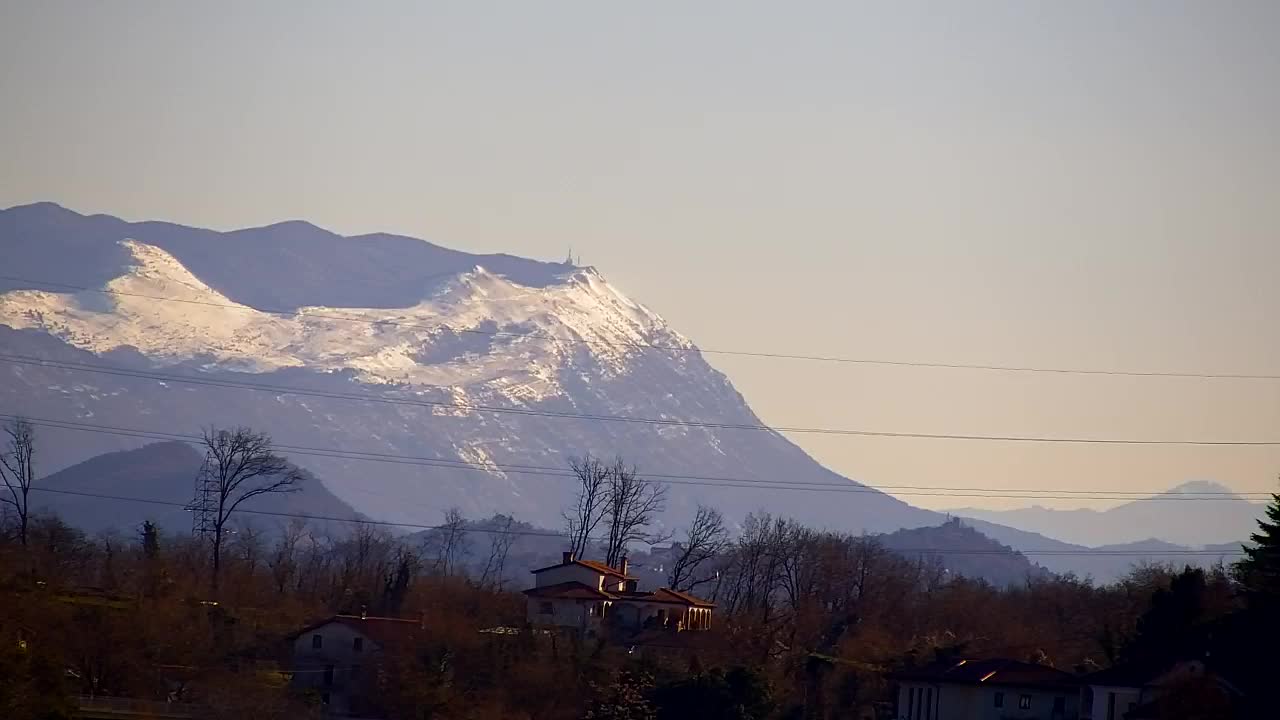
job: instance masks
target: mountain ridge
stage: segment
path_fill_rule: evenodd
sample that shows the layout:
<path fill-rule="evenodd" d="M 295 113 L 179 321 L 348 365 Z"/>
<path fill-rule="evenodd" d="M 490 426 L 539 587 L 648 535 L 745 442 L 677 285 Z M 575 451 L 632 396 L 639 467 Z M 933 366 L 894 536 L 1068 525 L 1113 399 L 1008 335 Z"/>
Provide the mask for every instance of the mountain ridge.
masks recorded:
<path fill-rule="evenodd" d="M 197 276 L 233 300 L 261 310 L 292 311 L 305 306 L 400 308 L 411 304 L 434 275 L 455 273 L 480 264 L 534 288 L 548 283 L 551 276 L 569 266 L 503 254 L 474 254 L 448 249 L 425 240 L 389 233 L 370 233 L 347 237 L 298 219 L 222 232 L 166 221 L 128 221 L 106 214 L 85 215 L 53 203 L 39 203 L 0 209 L 0 237 L 19 241 L 18 253 L 11 257 L 7 275 L 96 287 L 115 277 L 128 260 L 113 244 L 128 237 L 165 250 Z M 0 280 L 0 293 L 12 289 L 40 289 L 37 284 Z M 73 251 L 81 262 L 68 265 L 65 250 Z M 279 269 L 289 267 L 288 283 L 280 283 Z M 43 238 L 45 248 L 21 241 Z"/>
<path fill-rule="evenodd" d="M 1080 545 L 1119 545 L 1155 538 L 1181 546 L 1197 547 L 1233 542 L 1248 534 L 1262 515 L 1266 505 L 1241 498 L 1225 485 L 1208 479 L 1185 482 L 1147 499 L 1127 502 L 1105 510 L 1085 509 L 1061 510 L 1038 505 L 1008 510 L 991 510 L 979 508 L 960 508 L 947 511 L 953 514 L 1037 533 Z M 1197 496 L 1196 501 L 1177 499 L 1185 496 Z"/>
<path fill-rule="evenodd" d="M 109 290 L 124 282 L 126 292 L 165 297 L 189 293 L 194 305 L 99 293 L 61 292 L 34 284 L 0 286 L 0 343 L 14 354 L 143 370 L 349 393 L 355 389 L 396 400 L 429 401 L 435 408 L 190 385 L 14 364 L 1 365 L 0 406 L 34 417 L 80 419 L 103 425 L 189 433 L 206 424 L 243 424 L 272 433 L 279 443 L 380 454 L 387 462 L 299 456 L 293 460 L 322 478 L 343 501 L 379 520 L 433 524 L 453 505 L 472 518 L 507 513 L 542 526 L 555 525 L 571 491 L 566 480 L 506 468 L 563 466 L 574 455 L 622 456 L 647 473 L 737 478 L 754 483 L 835 483 L 865 492 L 837 495 L 750 487 L 724 488 L 708 481 L 672 485 L 664 524 L 679 525 L 702 503 L 719 506 L 732 521 L 762 507 L 778 508 L 810 525 L 848 530 L 886 531 L 941 522 L 941 516 L 862 486 L 823 467 L 781 435 L 769 430 L 739 430 L 698 423 L 762 426 L 740 393 L 662 318 L 620 293 L 594 269 L 499 256 L 480 257 L 376 233 L 345 238 L 302 222 L 227 233 L 30 207 L 0 211 L 0 239 L 15 276 Z M 102 452 L 137 446 L 137 438 L 51 429 L 46 432 L 64 466 Z M 694 423 L 688 426 L 599 421 L 589 416 L 656 418 Z M 467 469 L 396 464 L 396 456 L 470 464 Z M 447 405 L 499 407 L 522 411 L 504 414 L 450 410 Z M 333 307 L 360 322 L 341 322 L 316 309 Z M 363 253 L 374 246 L 371 257 L 347 264 L 352 247 Z M 338 285 L 375 287 L 333 291 Z M 261 241 L 246 250 L 245 236 Z M 304 245 L 308 256 L 292 265 Z"/>
<path fill-rule="evenodd" d="M 33 487 L 32 509 L 39 513 L 52 513 L 68 524 L 92 534 L 107 532 L 133 534 L 145 519 L 154 522 L 165 532 L 184 533 L 191 531 L 191 515 L 183 506 L 193 498 L 194 482 L 204 456 L 187 442 L 170 441 L 147 444 L 139 448 L 102 454 L 43 477 Z M 270 530 L 290 521 L 289 515 L 307 515 L 316 519 L 307 521 L 318 530 L 333 530 L 364 518 L 348 505 L 337 498 L 315 476 L 305 473 L 297 492 L 262 495 L 232 519 L 234 527 L 249 526 Z M 94 497 L 111 494 L 114 498 Z"/>

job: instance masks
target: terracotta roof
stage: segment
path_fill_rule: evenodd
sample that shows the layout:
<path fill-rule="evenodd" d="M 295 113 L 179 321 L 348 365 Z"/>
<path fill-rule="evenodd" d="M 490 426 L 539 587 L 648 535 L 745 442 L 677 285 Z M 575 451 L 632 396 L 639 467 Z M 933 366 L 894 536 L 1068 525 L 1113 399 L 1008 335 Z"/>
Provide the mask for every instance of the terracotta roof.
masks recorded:
<path fill-rule="evenodd" d="M 536 587 L 523 591 L 525 595 L 533 597 L 567 599 L 613 600 L 618 598 L 614 595 L 604 592 L 577 581 L 569 581 L 547 586 Z"/>
<path fill-rule="evenodd" d="M 421 620 L 411 619 L 369 616 L 365 617 L 350 615 L 336 615 L 313 623 L 293 633 L 290 637 L 294 638 L 314 631 L 331 624 L 341 624 L 353 629 L 382 646 L 405 639 L 421 628 Z"/>
<path fill-rule="evenodd" d="M 671 596 L 686 604 L 697 607 L 716 607 L 715 603 L 686 593 L 665 587 L 657 589 L 654 594 L 663 594 L 666 596 Z"/>
<path fill-rule="evenodd" d="M 623 592 L 615 593 L 619 599 L 624 601 L 629 600 L 639 602 L 674 604 L 693 607 L 715 607 L 714 603 L 663 587 L 652 591 Z"/>
<path fill-rule="evenodd" d="M 567 563 L 562 562 L 558 564 L 537 569 L 530 571 L 534 574 L 571 565 L 578 565 L 587 568 L 604 575 L 616 577 L 625 580 L 638 579 L 633 576 L 625 574 L 616 569 L 611 567 L 604 563 L 596 561 L 575 559 Z"/>
<path fill-rule="evenodd" d="M 1064 689 L 1079 685 L 1079 678 L 1069 673 L 1050 667 L 1006 659 L 988 659 L 984 660 L 962 660 L 958 662 L 931 665 L 923 668 L 896 673 L 894 677 L 900 680 L 911 680 L 968 685 L 986 684 L 991 685 Z"/>

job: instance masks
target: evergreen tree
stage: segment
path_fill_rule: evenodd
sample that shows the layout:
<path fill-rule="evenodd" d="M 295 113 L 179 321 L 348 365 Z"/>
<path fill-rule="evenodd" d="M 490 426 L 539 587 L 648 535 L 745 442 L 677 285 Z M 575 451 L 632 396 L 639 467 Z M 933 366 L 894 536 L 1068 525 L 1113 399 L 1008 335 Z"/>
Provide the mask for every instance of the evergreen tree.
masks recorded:
<path fill-rule="evenodd" d="M 1153 594 L 1150 606 L 1138 620 L 1135 636 L 1122 648 L 1121 659 L 1129 663 L 1169 662 L 1200 657 L 1204 652 L 1206 612 L 1205 602 L 1207 589 L 1206 577 L 1203 569 L 1186 567 L 1182 572 L 1173 577 L 1168 588 L 1159 589 Z"/>
<path fill-rule="evenodd" d="M 160 549 L 159 540 L 159 528 L 155 523 L 149 520 L 144 520 L 139 532 L 144 557 L 149 561 L 153 561 L 158 558 Z"/>
<path fill-rule="evenodd" d="M 1265 512 L 1266 518 L 1258 521 L 1259 531 L 1250 535 L 1254 547 L 1244 546 L 1245 557 L 1233 567 L 1236 579 L 1240 582 L 1250 605 L 1259 607 L 1280 605 L 1280 494 L 1275 494 Z"/>

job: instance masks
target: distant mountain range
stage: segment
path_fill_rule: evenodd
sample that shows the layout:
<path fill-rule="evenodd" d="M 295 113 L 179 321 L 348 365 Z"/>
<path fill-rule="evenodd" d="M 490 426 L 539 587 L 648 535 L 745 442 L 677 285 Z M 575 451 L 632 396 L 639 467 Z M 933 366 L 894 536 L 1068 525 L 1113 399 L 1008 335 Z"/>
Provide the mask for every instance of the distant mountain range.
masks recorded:
<path fill-rule="evenodd" d="M 1108 582 L 1123 576 L 1139 564 L 1152 563 L 1206 567 L 1220 562 L 1229 564 L 1239 559 L 1243 541 L 1199 546 L 1180 545 L 1153 538 L 1130 543 L 1093 546 L 1063 542 L 1040 534 L 972 518 L 961 518 L 962 522 L 998 542 L 1012 547 L 1025 554 L 1038 565 L 1058 574 L 1070 573 L 1082 578 L 1090 578 L 1098 582 Z M 1242 537 L 1247 537 L 1249 529 L 1242 531 Z"/>
<path fill-rule="evenodd" d="M 1265 504 L 1246 500 L 1233 494 L 1230 488 L 1210 481 L 1196 481 L 1183 484 L 1147 500 L 1130 502 L 1105 510 L 1082 509 L 1062 510 L 1038 506 L 1009 510 L 989 510 L 978 508 L 962 508 L 949 511 L 954 515 L 981 520 L 1048 536 L 1070 543 L 1095 546 L 1134 543 L 1154 538 L 1181 545 L 1197 546 L 1227 543 L 1247 537 L 1263 514 Z"/>
<path fill-rule="evenodd" d="M 1115 580 L 1143 561 L 1201 565 L 1234 560 L 1238 542 L 1207 548 L 1222 554 L 1183 555 L 1187 547 L 1155 540 L 1094 549 L 983 521 L 957 518 L 938 525 L 899 530 L 878 536 L 885 546 L 906 556 L 935 561 L 952 574 L 985 579 L 995 585 L 1017 584 L 1048 574 L 1069 572 L 1101 582 Z M 166 532 L 185 533 L 191 529 L 191 515 L 181 507 L 191 500 L 194 480 L 202 461 L 202 454 L 185 442 L 156 442 L 137 449 L 102 454 L 38 480 L 32 506 L 39 512 L 52 513 L 90 534 L 109 533 L 132 537 L 145 519 L 156 523 Z M 368 519 L 330 492 L 320 478 L 308 475 L 296 493 L 261 496 L 231 523 L 237 528 L 252 526 L 270 537 L 296 516 L 306 516 L 308 527 L 338 537 L 351 529 L 350 521 Z M 517 519 L 510 528 L 518 533 L 511 547 L 505 573 L 509 586 L 516 587 L 526 580 L 527 570 L 556 561 L 564 544 L 554 525 L 540 526 Z M 493 537 L 488 531 L 502 527 L 495 519 L 470 518 L 467 523 L 468 564 L 477 574 L 484 564 Z M 649 586 L 661 585 L 665 577 L 664 557 L 637 550 L 633 555 L 635 573 Z M 437 531 L 425 530 L 406 537 L 406 541 L 429 552 Z"/>

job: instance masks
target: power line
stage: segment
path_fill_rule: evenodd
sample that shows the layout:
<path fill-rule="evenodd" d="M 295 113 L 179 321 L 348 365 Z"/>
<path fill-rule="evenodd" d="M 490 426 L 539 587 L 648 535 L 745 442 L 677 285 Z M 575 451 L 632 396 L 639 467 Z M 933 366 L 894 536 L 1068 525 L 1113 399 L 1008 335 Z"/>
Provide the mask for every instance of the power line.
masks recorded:
<path fill-rule="evenodd" d="M 1146 551 L 1095 549 L 1070 550 L 1062 549 L 1027 550 L 962 550 L 950 548 L 905 548 L 885 547 L 889 552 L 946 555 L 1043 555 L 1064 556 L 1077 555 L 1100 556 L 1200 556 L 1219 557 L 1241 555 L 1244 550 L 1219 551 L 1215 550 L 1169 549 Z M 255 515 L 332 522 L 337 522 L 427 530 L 448 529 L 449 525 L 433 525 L 328 516 L 237 508 L 236 512 Z M 185 503 L 101 493 L 33 487 L 31 491 L 89 498 L 142 503 L 186 509 Z M 467 527 L 466 532 L 507 535 L 547 537 L 568 537 L 565 533 L 550 531 L 497 529 Z"/>
<path fill-rule="evenodd" d="M 573 479 L 575 475 L 567 469 L 541 466 L 482 463 L 330 448 L 303 447 L 284 444 L 274 444 L 275 449 L 292 454 L 330 458 L 492 473 L 496 470 L 505 473 Z M 793 482 L 670 474 L 642 474 L 647 478 L 663 484 L 717 487 L 876 494 L 885 495 L 887 486 L 877 487 L 845 483 Z M 940 497 L 1048 500 L 1052 499 L 1077 500 L 1087 499 L 1132 502 L 1165 501 L 1229 501 L 1235 497 L 1185 495 L 1124 497 L 1113 495 L 1057 495 L 1035 494 L 1009 493 L 997 488 L 978 488 L 986 492 L 978 494 L 947 492 L 956 488 L 911 486 L 941 492 L 893 492 L 892 495 Z M 149 439 L 179 441 L 197 445 L 202 443 L 202 437 L 187 434 L 124 428 L 72 421 L 54 420 L 27 417 L 27 421 L 39 426 Z M 15 419 L 21 416 L 0 413 L 2 418 Z"/>
<path fill-rule="evenodd" d="M 1280 441 L 1159 440 L 1099 438 L 986 435 L 905 432 L 815 427 L 773 426 L 761 424 L 698 421 L 599 414 L 583 414 L 466 403 L 399 398 L 361 393 L 347 393 L 210 378 L 202 378 L 67 361 L 50 360 L 28 356 L 0 354 L 0 362 L 144 379 L 332 399 L 448 409 L 476 413 L 480 412 L 603 422 L 622 422 L 656 426 L 759 431 L 796 434 L 1024 443 L 1125 445 L 1142 446 L 1204 446 L 1267 447 L 1280 446 Z"/>
<path fill-rule="evenodd" d="M 158 301 L 190 304 L 242 311 L 250 311 L 285 317 L 307 317 L 375 325 L 387 325 L 432 331 L 445 330 L 462 334 L 474 334 L 486 336 L 544 340 L 564 344 L 579 344 L 632 349 L 791 360 L 861 365 L 988 371 L 1000 372 L 1133 377 L 1280 381 L 1278 374 L 1215 373 L 1109 370 L 1053 367 L 913 361 L 821 355 L 690 347 L 672 345 L 585 339 L 565 339 L 538 333 L 524 333 L 455 328 L 446 324 L 428 325 L 390 320 L 374 320 L 364 317 L 292 310 L 258 308 L 246 305 L 159 296 L 4 275 L 0 275 L 0 279 L 14 282 Z M 452 273 L 440 273 L 423 279 L 429 279 Z"/>

